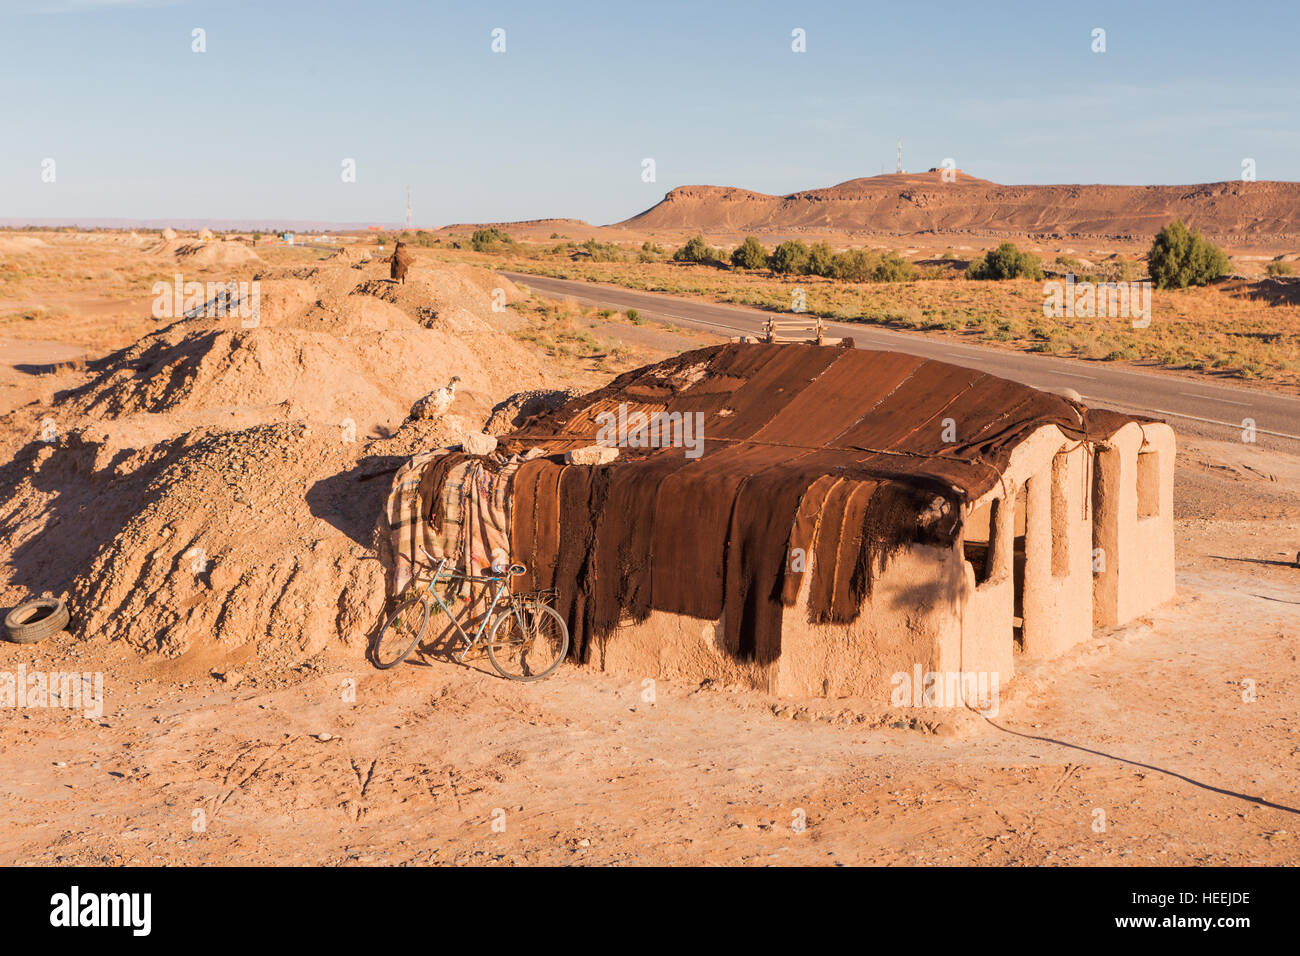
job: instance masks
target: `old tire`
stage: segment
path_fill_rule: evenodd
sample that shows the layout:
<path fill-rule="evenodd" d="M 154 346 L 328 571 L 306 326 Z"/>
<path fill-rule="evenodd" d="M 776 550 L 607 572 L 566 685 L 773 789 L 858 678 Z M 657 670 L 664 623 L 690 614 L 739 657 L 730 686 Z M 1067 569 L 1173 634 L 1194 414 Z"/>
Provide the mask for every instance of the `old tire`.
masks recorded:
<path fill-rule="evenodd" d="M 4 623 L 8 638 L 12 643 L 27 644 L 39 642 L 64 629 L 69 621 L 69 613 L 62 599 L 42 597 L 24 602 L 10 611 L 6 616 Z"/>

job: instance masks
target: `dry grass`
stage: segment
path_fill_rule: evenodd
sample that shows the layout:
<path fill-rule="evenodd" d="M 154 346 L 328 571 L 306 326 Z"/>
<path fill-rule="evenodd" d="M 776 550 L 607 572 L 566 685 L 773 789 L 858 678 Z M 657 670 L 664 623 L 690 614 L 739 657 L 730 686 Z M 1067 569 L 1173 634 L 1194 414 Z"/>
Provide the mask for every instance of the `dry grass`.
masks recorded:
<path fill-rule="evenodd" d="M 619 372 L 638 365 L 638 351 L 603 339 L 589 331 L 615 319 L 611 311 L 582 307 L 572 302 L 531 297 L 523 302 L 510 305 L 525 318 L 525 327 L 512 333 L 516 339 L 541 349 L 553 360 L 583 365 L 588 368 Z"/>
<path fill-rule="evenodd" d="M 1100 361 L 1139 363 L 1283 386 L 1300 386 L 1300 307 L 1269 304 L 1221 291 L 1214 287 L 1153 292 L 1151 324 L 1145 328 L 1133 328 L 1130 320 L 1114 318 L 1051 318 L 1043 316 L 1044 283 L 1030 280 L 970 281 L 943 270 L 928 270 L 925 278 L 899 283 L 851 283 L 809 276 L 778 278 L 764 272 L 744 272 L 664 261 L 637 261 L 633 251 L 626 262 L 573 261 L 564 247 L 522 244 L 483 255 L 464 250 L 436 250 L 439 257 L 538 275 L 605 282 L 630 288 L 788 312 L 795 289 L 804 290 L 807 312 L 831 319 L 962 338 L 1005 348 Z"/>
<path fill-rule="evenodd" d="M 151 312 L 155 282 L 172 282 L 176 273 L 183 272 L 186 280 L 233 279 L 229 266 L 205 270 L 176 264 L 167 257 L 146 255 L 143 250 L 158 241 L 158 235 L 142 236 L 138 243 L 108 241 L 108 234 L 86 237 L 69 234 L 41 233 L 44 247 L 8 249 L 0 257 L 0 337 L 18 340 L 45 340 L 79 345 L 94 353 L 125 347 L 158 326 Z M 257 253 L 270 265 L 309 264 L 331 254 L 314 248 L 260 246 Z M 241 279 L 258 267 L 239 269 Z M 0 241 L 17 234 L 0 231 Z"/>

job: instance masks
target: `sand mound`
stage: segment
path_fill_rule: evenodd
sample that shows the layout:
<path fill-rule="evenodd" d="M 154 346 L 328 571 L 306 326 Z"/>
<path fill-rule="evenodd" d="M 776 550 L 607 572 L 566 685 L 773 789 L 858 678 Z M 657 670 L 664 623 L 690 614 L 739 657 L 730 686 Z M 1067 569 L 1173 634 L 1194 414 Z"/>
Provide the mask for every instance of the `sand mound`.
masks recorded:
<path fill-rule="evenodd" d="M 340 264 L 356 266 L 370 262 L 374 257 L 368 249 L 352 246 L 343 246 L 327 257 L 326 261 L 332 264 Z"/>
<path fill-rule="evenodd" d="M 463 381 L 453 410 L 483 418 L 491 411 L 490 397 L 513 384 L 534 380 L 541 366 L 518 342 L 492 327 L 490 307 L 476 284 L 462 274 L 442 286 L 455 288 L 458 299 L 422 279 L 401 286 L 383 278 L 361 278 L 349 267 L 339 264 L 286 273 L 284 277 L 259 279 L 261 303 L 258 327 L 245 329 L 240 316 L 200 317 L 178 321 L 91 365 L 92 379 L 61 397 L 76 414 L 104 418 L 201 410 L 278 406 L 291 402 L 301 418 L 334 423 L 350 418 L 363 433 L 377 427 L 397 428 L 413 402 L 456 375 Z"/>
<path fill-rule="evenodd" d="M 419 268 L 404 287 L 379 278 L 383 263 L 354 264 L 337 257 L 312 266 L 263 273 L 260 322 L 246 329 L 237 315 L 183 318 L 88 366 L 83 382 L 56 395 L 52 408 L 24 408 L 8 415 L 10 430 L 30 436 L 44 415 L 57 423 L 55 441 L 28 441 L 0 471 L 0 540 L 11 559 L 0 566 L 0 600 L 34 590 L 69 594 L 73 632 L 84 639 L 120 639 L 143 651 L 244 665 L 249 657 L 275 669 L 332 648 L 355 657 L 378 619 L 385 579 L 371 540 L 391 475 L 407 456 L 479 432 L 496 402 L 547 381 L 546 368 L 510 336 L 494 329 L 490 289 L 515 287 L 478 270 Z M 411 404 L 454 376 L 462 378 L 448 412 L 433 420 L 405 421 Z M 475 330 L 458 334 L 448 315 L 472 318 Z"/>
<path fill-rule="evenodd" d="M 486 398 L 536 364 L 512 341 L 514 356 L 493 356 L 490 365 L 451 334 L 434 329 L 366 331 L 355 327 L 343 335 L 297 328 L 215 329 L 192 331 L 184 321 L 145 338 L 133 346 L 96 364 L 96 375 L 86 384 L 59 397 L 66 408 L 81 416 L 115 419 L 138 414 L 257 407 L 266 408 L 291 403 L 299 418 L 336 423 L 350 418 L 361 432 L 400 425 L 413 402 L 456 374 L 462 378 L 463 391 L 457 395 L 456 410 L 486 415 L 491 406 Z M 406 321 L 402 312 L 393 310 L 396 321 Z"/>
<path fill-rule="evenodd" d="M 0 235 L 0 253 L 7 253 L 11 254 L 25 252 L 47 247 L 47 243 L 40 237 L 19 235 Z"/>
<path fill-rule="evenodd" d="M 502 326 L 500 318 L 507 304 L 520 298 L 522 294 L 514 284 L 501 277 L 484 278 L 452 271 L 445 272 L 416 265 L 412 268 L 404 284 L 381 278 L 368 278 L 352 289 L 352 295 L 373 297 L 395 305 L 421 325 L 432 328 L 442 322 L 456 332 L 491 331 Z"/>
<path fill-rule="evenodd" d="M 225 266 L 258 263 L 262 261 L 250 245 L 236 240 L 212 240 L 203 242 L 182 244 L 175 248 L 174 254 L 178 262 L 196 266 Z"/>
<path fill-rule="evenodd" d="M 283 423 L 204 437 L 171 458 L 143 489 L 144 506 L 128 517 L 121 530 L 72 586 L 72 604 L 82 610 L 78 620 L 79 633 L 101 635 L 173 657 L 214 641 L 222 654 L 251 643 L 265 664 L 290 664 L 339 642 L 359 644 L 382 604 L 383 572 L 360 528 L 349 523 L 348 507 L 358 499 L 355 476 L 348 474 L 355 447 L 341 441 L 337 429 L 314 429 L 301 423 Z"/>

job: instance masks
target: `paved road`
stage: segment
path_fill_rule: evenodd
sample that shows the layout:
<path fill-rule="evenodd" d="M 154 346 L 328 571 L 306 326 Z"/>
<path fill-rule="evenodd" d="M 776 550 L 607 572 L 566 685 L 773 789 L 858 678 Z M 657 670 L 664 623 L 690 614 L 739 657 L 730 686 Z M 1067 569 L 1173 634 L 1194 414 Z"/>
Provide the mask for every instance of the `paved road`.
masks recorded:
<path fill-rule="evenodd" d="M 853 338 L 858 348 L 893 350 L 976 368 L 1039 388 L 1074 388 L 1089 404 L 1169 419 L 1176 428 L 1183 422 L 1201 425 L 1194 430 L 1233 440 L 1241 440 L 1244 419 L 1253 419 L 1261 443 L 1300 452 L 1300 396 L 1236 387 L 1180 375 L 954 342 L 950 339 L 896 331 L 865 325 L 827 322 L 829 335 Z M 507 272 L 503 274 L 543 295 L 570 298 L 587 305 L 618 309 L 635 308 L 648 318 L 727 335 L 758 333 L 772 312 L 631 290 L 609 285 Z"/>

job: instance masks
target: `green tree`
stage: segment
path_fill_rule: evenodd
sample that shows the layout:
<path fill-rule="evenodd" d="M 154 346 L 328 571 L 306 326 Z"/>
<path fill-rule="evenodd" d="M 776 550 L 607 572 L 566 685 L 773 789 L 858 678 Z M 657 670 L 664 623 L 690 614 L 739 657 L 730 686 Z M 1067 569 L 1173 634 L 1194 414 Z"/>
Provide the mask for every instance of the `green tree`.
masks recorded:
<path fill-rule="evenodd" d="M 798 274 L 806 272 L 809 258 L 809 249 L 799 240 L 787 240 L 776 247 L 768 261 L 769 266 L 776 274 Z"/>
<path fill-rule="evenodd" d="M 705 264 L 715 262 L 719 257 L 715 250 L 709 247 L 703 235 L 698 235 L 688 240 L 686 244 L 675 251 L 672 257 L 674 261 Z"/>
<path fill-rule="evenodd" d="M 866 249 L 851 249 L 834 256 L 832 267 L 832 276 L 838 280 L 862 282 L 871 281 L 875 271 L 880 262 L 880 256 Z"/>
<path fill-rule="evenodd" d="M 833 275 L 834 252 L 828 243 L 823 241 L 813 244 L 809 251 L 807 270 L 810 274 L 820 276 L 829 277 Z"/>
<path fill-rule="evenodd" d="M 1226 254 L 1200 235 L 1199 231 L 1191 232 L 1180 218 L 1162 229 L 1156 236 L 1148 255 L 1148 271 L 1157 289 L 1183 288 L 1193 285 L 1203 285 L 1228 271 L 1229 262 Z"/>
<path fill-rule="evenodd" d="M 736 248 L 731 254 L 730 260 L 733 267 L 740 269 L 761 269 L 767 265 L 768 253 L 756 237 L 752 236 L 747 236 L 741 245 Z"/>
<path fill-rule="evenodd" d="M 1022 252 L 1012 242 L 1003 242 L 995 249 L 972 261 L 965 272 L 968 279 L 997 280 L 1020 278 L 1041 279 L 1043 275 L 1040 260 L 1032 254 Z"/>

